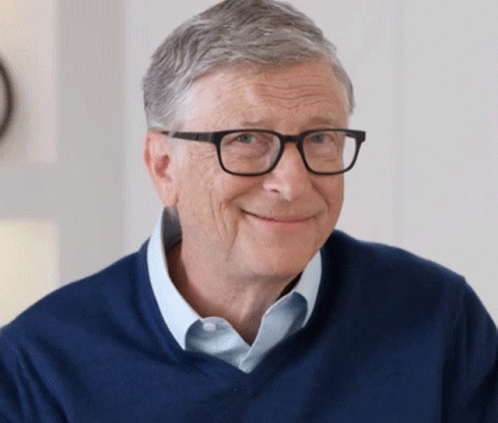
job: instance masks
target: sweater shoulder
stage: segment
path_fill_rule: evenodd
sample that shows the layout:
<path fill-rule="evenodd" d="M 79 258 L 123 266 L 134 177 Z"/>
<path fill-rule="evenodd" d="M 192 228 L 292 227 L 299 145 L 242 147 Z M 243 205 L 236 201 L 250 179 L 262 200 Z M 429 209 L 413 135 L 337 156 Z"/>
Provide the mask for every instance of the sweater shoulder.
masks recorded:
<path fill-rule="evenodd" d="M 335 256 L 339 255 L 349 270 L 360 273 L 366 273 L 384 278 L 394 277 L 398 280 L 422 280 L 431 279 L 434 283 L 451 284 L 456 284 L 461 290 L 466 283 L 463 276 L 440 264 L 412 253 L 404 249 L 373 242 L 361 241 L 339 231 L 335 231 L 329 241 L 330 245 L 329 249 Z"/>
<path fill-rule="evenodd" d="M 399 248 L 371 242 L 359 241 L 339 231 L 335 231 L 325 245 L 322 255 L 322 262 L 326 279 L 332 281 L 332 285 L 337 285 L 339 298 L 349 299 L 348 303 L 351 307 L 365 309 L 373 307 L 381 314 L 391 312 L 393 320 L 397 315 L 428 316 L 438 315 L 447 320 L 455 320 L 462 312 L 467 301 L 478 301 L 477 297 L 466 281 L 464 277 L 441 265 Z"/>
<path fill-rule="evenodd" d="M 14 343 L 28 337 L 50 335 L 51 331 L 58 336 L 63 336 L 65 331 L 70 332 L 76 327 L 80 327 L 82 322 L 89 326 L 97 323 L 99 327 L 107 320 L 111 319 L 127 309 L 133 297 L 137 295 L 137 280 L 142 278 L 146 264 L 139 262 L 145 260 L 146 243 L 140 251 L 129 255 L 117 261 L 106 268 L 92 275 L 59 288 L 38 301 L 19 315 L 11 322 L 1 329 L 1 334 L 7 337 Z"/>

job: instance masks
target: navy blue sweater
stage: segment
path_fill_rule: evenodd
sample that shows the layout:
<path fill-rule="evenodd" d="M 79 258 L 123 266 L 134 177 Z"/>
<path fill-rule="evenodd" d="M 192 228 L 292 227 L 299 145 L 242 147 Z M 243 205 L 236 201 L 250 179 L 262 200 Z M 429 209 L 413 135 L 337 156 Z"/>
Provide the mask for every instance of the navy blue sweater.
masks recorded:
<path fill-rule="evenodd" d="M 498 334 L 495 326 L 476 296 L 462 278 L 439 266 L 397 249 L 355 241 L 336 230 L 322 250 L 323 274 L 316 307 L 306 327 L 273 349 L 253 372 L 246 374 L 224 362 L 203 354 L 185 352 L 179 347 L 162 319 L 151 289 L 146 265 L 146 245 L 138 252 L 121 260 L 98 274 L 60 289 L 34 305 L 2 330 L 0 336 L 0 422 L 50 423 L 65 422 L 162 422 L 259 422 L 380 422 L 384 423 L 475 422 L 498 423 Z"/>

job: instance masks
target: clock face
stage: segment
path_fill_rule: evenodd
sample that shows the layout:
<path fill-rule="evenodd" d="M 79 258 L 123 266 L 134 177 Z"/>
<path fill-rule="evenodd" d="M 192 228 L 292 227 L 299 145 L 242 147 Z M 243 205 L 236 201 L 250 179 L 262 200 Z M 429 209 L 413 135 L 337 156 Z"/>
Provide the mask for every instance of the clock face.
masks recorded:
<path fill-rule="evenodd" d="M 2 61 L 0 59 L 0 142 L 5 134 L 11 120 L 13 111 L 13 89 L 11 84 L 11 80 L 7 71 Z"/>

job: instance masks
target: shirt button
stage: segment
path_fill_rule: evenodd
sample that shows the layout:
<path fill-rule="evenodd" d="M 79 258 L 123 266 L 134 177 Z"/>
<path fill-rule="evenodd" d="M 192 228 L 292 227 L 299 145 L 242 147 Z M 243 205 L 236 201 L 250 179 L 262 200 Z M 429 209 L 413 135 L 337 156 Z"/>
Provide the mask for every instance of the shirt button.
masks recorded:
<path fill-rule="evenodd" d="M 207 322 L 203 324 L 203 330 L 207 332 L 215 332 L 217 328 L 216 329 L 216 324 L 211 322 Z"/>

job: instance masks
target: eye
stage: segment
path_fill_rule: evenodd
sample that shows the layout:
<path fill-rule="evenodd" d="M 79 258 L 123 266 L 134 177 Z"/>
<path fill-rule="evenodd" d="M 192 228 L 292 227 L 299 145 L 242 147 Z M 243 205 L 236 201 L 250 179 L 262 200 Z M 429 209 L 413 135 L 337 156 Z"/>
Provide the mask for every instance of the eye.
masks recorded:
<path fill-rule="evenodd" d="M 305 139 L 309 142 L 316 144 L 321 144 L 333 142 L 333 137 L 332 133 L 328 132 L 319 132 L 311 134 Z"/>
<path fill-rule="evenodd" d="M 261 132 L 254 132 L 248 131 L 246 132 L 240 132 L 232 133 L 224 137 L 222 143 L 226 145 L 239 146 L 248 146 L 273 144 L 275 137 L 271 133 Z"/>
<path fill-rule="evenodd" d="M 242 132 L 231 133 L 225 136 L 222 140 L 220 148 L 224 157 L 232 156 L 243 157 L 261 157 L 269 155 L 272 156 L 278 151 L 279 145 L 279 139 L 271 133 L 260 131 L 240 131 Z"/>
<path fill-rule="evenodd" d="M 233 134 L 235 135 L 233 139 L 232 138 L 232 142 L 235 142 L 243 144 L 249 144 L 258 141 L 258 139 L 255 133 L 241 133 L 237 134 Z"/>

